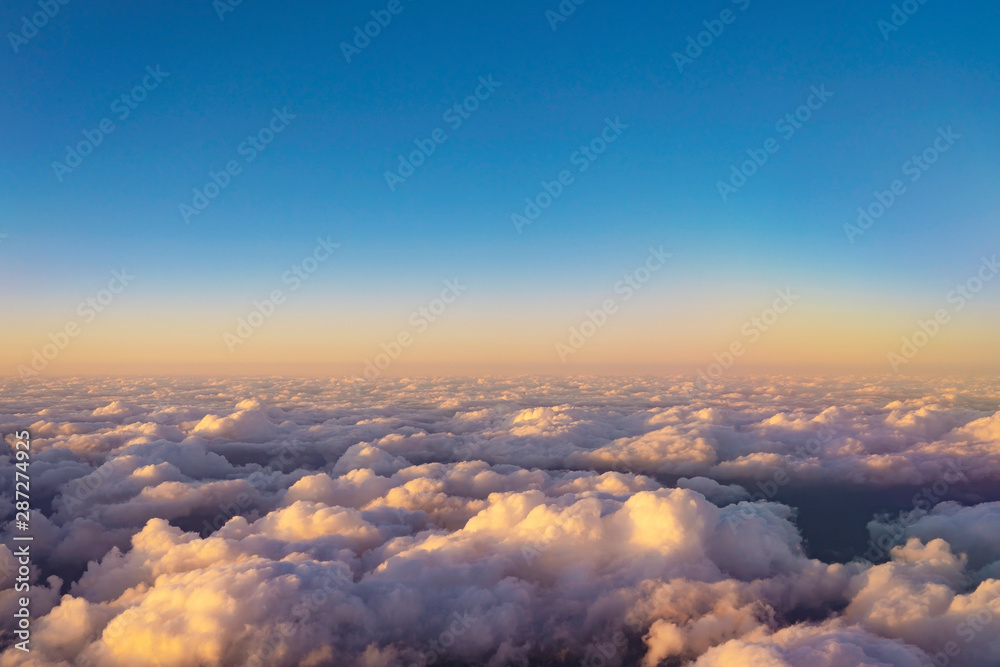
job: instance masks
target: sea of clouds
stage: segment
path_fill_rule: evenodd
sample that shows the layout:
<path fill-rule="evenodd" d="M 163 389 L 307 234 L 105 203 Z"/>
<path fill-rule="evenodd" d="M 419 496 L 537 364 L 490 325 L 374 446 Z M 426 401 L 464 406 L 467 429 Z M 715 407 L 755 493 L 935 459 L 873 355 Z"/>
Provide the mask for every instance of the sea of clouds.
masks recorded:
<path fill-rule="evenodd" d="M 0 431 L 8 436 L 0 458 L 0 628 L 5 632 L 0 667 L 233 666 L 617 665 L 721 667 L 1000 666 L 1000 384 L 992 381 L 847 378 L 733 377 L 700 391 L 687 378 L 516 378 L 467 379 L 331 379 L 57 378 L 0 384 Z M 13 589 L 14 431 L 32 434 L 32 652 L 10 646 L 18 594 Z"/>

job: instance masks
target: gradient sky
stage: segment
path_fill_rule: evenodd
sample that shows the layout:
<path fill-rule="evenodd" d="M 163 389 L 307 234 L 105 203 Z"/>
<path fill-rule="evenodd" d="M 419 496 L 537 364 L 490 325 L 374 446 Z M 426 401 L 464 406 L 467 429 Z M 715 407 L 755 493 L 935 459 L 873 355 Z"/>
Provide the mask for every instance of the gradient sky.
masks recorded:
<path fill-rule="evenodd" d="M 400 356 L 390 373 L 415 368 L 550 369 L 704 367 L 735 341 L 748 342 L 741 325 L 771 305 L 776 289 L 791 288 L 802 299 L 738 359 L 737 366 L 868 368 L 888 372 L 887 355 L 940 307 L 954 317 L 903 370 L 1000 367 L 1000 279 L 988 284 L 961 312 L 952 312 L 945 296 L 1000 250 L 999 7 L 989 2 L 927 2 L 886 40 L 877 23 L 892 16 L 892 2 L 780 3 L 619 4 L 589 0 L 553 30 L 545 14 L 559 3 L 410 3 L 348 64 L 340 48 L 388 2 L 279 4 L 246 0 L 221 19 L 209 0 L 170 6 L 70 1 L 15 53 L 7 36 L 0 50 L 4 131 L 0 140 L 0 267 L 5 313 L 0 362 L 11 373 L 71 320 L 82 330 L 44 372 L 297 368 L 340 367 L 355 374 L 400 332 L 415 332 L 408 318 L 457 276 L 469 289 Z M 554 345 L 613 293 L 615 284 L 661 245 L 674 257 L 564 365 Z M 249 339 L 230 353 L 222 336 L 274 289 L 285 289 L 289 300 Z M 510 216 L 567 167 L 576 180 L 534 224 L 517 233 Z M 186 225 L 177 207 L 234 158 L 243 170 L 208 208 Z M 843 227 L 896 179 L 906 180 L 908 190 L 872 228 L 849 244 Z M 394 193 L 386 186 L 385 171 L 440 126 L 449 137 Z M 781 147 L 737 193 L 722 201 L 716 183 L 772 136 Z M 108 116 L 116 129 L 60 183 L 51 165 Z M 949 126 L 962 137 L 917 182 L 910 184 L 902 166 Z M 609 117 L 629 126 L 586 172 L 575 172 L 570 155 L 599 134 Z M 727 8 L 736 18 L 681 74 L 672 56 Z M 342 246 L 293 294 L 281 275 L 312 252 L 319 236 Z M 286 105 L 296 118 L 248 165 L 237 147 Z M 122 267 L 136 278 L 92 323 L 78 315 L 76 304 L 98 293 Z M 442 115 L 489 75 L 502 84 L 457 130 L 449 128 Z M 157 65 L 170 75 L 120 122 L 109 106 Z M 804 103 L 815 85 L 834 94 L 791 138 L 780 138 L 774 123 Z M 0 13 L 0 29 L 16 32 L 38 4 L 13 0 Z"/>

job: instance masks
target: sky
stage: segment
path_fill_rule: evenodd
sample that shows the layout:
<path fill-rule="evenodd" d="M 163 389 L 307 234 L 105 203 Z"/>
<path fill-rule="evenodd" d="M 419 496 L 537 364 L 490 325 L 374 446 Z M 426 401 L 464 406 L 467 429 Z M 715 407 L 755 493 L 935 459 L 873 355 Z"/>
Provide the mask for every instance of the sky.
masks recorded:
<path fill-rule="evenodd" d="M 4 373 L 327 370 L 370 376 L 422 370 L 538 370 L 570 372 L 683 368 L 692 373 L 760 368 L 825 368 L 907 373 L 999 369 L 1000 282 L 990 262 L 1000 248 L 997 125 L 1000 76 L 995 3 L 915 3 L 895 18 L 892 2 L 767 4 L 753 0 L 623 5 L 591 0 L 562 16 L 559 3 L 358 2 L 285 6 L 248 0 L 235 6 L 206 0 L 169 7 L 69 1 L 35 30 L 24 26 L 40 5 L 14 0 L 0 12 L 4 134 L 0 138 L 0 281 L 0 302 L 14 321 L 0 335 Z M 412 172 L 398 169 L 419 144 L 435 148 Z M 864 230 L 856 226 L 859 207 L 876 210 L 893 200 Z M 77 162 L 67 151 L 89 137 L 98 144 Z M 213 174 L 226 185 L 210 200 L 198 200 Z M 532 221 L 526 198 L 547 204 Z M 912 162 L 927 151 L 934 164 Z"/>

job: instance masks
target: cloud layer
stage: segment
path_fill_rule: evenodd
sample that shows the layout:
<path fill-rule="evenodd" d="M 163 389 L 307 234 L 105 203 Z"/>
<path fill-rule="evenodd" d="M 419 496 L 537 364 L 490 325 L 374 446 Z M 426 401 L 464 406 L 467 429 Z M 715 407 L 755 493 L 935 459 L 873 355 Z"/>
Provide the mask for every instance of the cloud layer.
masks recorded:
<path fill-rule="evenodd" d="M 983 382 L 842 379 L 735 378 L 701 392 L 685 379 L 523 377 L 473 380 L 316 380 L 85 379 L 3 386 L 2 432 L 32 432 L 33 631 L 30 655 L 9 647 L 0 655 L 0 666 L 249 665 L 680 665 L 715 666 L 996 665 L 1000 658 L 1000 498 L 992 496 L 1000 479 L 1000 386 Z M 855 532 L 869 543 L 842 559 L 819 558 L 801 526 L 800 508 L 787 498 L 829 498 L 831 493 L 876 498 L 863 520 L 829 528 Z M 12 550 L 0 545 L 0 622 L 9 633 L 15 602 Z M 0 457 L 2 498 L 13 498 L 13 457 Z M 9 545 L 14 507 L 3 499 L 4 545 Z"/>

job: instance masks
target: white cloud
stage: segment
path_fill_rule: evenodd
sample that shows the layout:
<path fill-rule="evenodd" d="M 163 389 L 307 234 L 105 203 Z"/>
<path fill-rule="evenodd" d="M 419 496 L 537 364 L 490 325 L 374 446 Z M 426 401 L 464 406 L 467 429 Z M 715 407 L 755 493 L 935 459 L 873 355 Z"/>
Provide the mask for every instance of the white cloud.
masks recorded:
<path fill-rule="evenodd" d="M 8 648 L 0 665 L 191 665 L 421 665 L 448 660 L 477 665 L 525 664 L 557 656 L 573 661 L 599 653 L 608 665 L 812 665 L 923 665 L 954 642 L 950 665 L 981 667 L 1000 656 L 996 628 L 981 623 L 1000 614 L 1000 512 L 991 491 L 1000 479 L 1000 388 L 983 382 L 731 378 L 720 393 L 687 394 L 684 380 L 614 378 L 385 380 L 373 385 L 338 379 L 197 381 L 188 379 L 39 381 L 0 421 L 3 432 L 33 428 L 34 582 L 35 647 L 30 656 Z M 933 489 L 949 478 L 947 493 L 892 518 L 873 505 L 868 529 L 902 536 L 889 562 L 876 565 L 826 563 L 811 557 L 794 508 L 777 501 L 749 502 L 750 491 L 779 487 L 799 495 L 853 488 L 887 499 L 900 487 Z M 13 459 L 0 456 L 0 489 L 12 496 Z M 8 628 L 14 593 L 3 590 L 0 605 Z M 13 567 L 10 550 L 0 546 L 0 576 Z"/>

